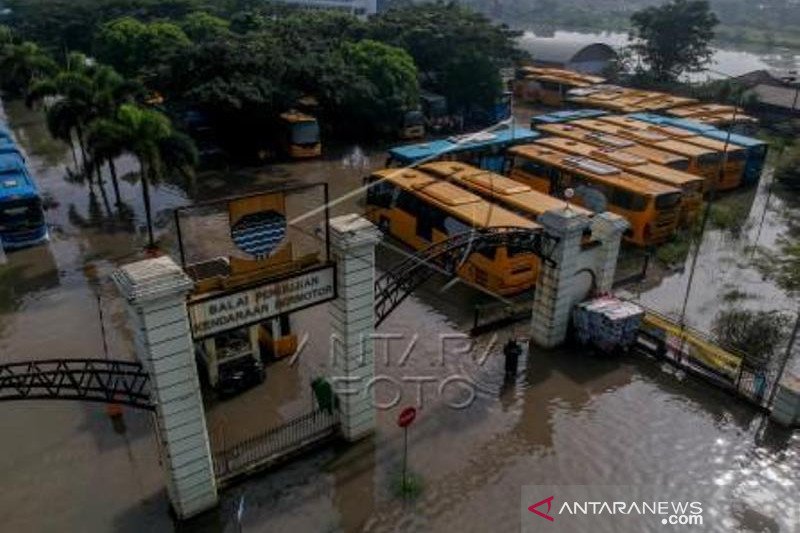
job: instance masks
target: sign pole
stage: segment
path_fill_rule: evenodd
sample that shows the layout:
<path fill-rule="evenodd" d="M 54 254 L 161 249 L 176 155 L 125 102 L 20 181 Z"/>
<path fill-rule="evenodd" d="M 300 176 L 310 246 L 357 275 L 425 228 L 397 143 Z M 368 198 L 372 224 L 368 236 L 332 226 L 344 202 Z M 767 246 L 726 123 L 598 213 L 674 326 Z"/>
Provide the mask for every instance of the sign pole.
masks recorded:
<path fill-rule="evenodd" d="M 397 425 L 404 430 L 403 466 L 402 467 L 401 490 L 404 497 L 405 497 L 407 488 L 407 463 L 408 441 L 408 428 L 416 418 L 416 409 L 412 407 L 407 407 L 398 415 Z"/>
<path fill-rule="evenodd" d="M 408 425 L 404 429 L 404 449 L 403 458 L 402 481 L 402 489 L 404 496 L 406 489 L 407 485 L 406 481 L 407 463 L 408 436 Z"/>

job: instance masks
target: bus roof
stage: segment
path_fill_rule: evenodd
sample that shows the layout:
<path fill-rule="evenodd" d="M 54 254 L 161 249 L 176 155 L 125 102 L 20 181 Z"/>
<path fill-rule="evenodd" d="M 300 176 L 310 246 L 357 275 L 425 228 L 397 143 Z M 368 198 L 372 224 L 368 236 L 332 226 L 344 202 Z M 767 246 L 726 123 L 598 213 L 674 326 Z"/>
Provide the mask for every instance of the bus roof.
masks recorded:
<path fill-rule="evenodd" d="M 699 157 L 704 155 L 713 154 L 715 151 L 688 143 L 671 139 L 667 136 L 656 131 L 650 130 L 638 130 L 619 126 L 606 122 L 594 119 L 583 119 L 585 120 L 576 121 L 575 124 L 593 130 L 611 134 L 634 140 L 642 144 L 658 148 L 684 156 L 693 157 Z"/>
<path fill-rule="evenodd" d="M 316 122 L 318 120 L 314 117 L 305 113 L 295 110 L 290 110 L 280 115 L 281 119 L 289 123 Z"/>
<path fill-rule="evenodd" d="M 568 100 L 588 104 L 624 112 L 632 112 L 652 110 L 659 110 L 693 103 L 697 100 L 655 91 L 651 91 L 629 88 L 613 85 L 598 85 L 594 87 L 570 91 Z"/>
<path fill-rule="evenodd" d="M 590 158 L 571 155 L 540 145 L 530 144 L 517 146 L 510 149 L 511 154 L 525 158 L 543 162 L 570 171 L 580 170 L 584 174 L 612 186 L 621 186 L 642 194 L 655 196 L 666 193 L 680 192 L 677 188 L 649 180 L 623 171 L 618 167 Z"/>
<path fill-rule="evenodd" d="M 518 69 L 522 77 L 554 82 L 577 87 L 586 87 L 605 82 L 604 78 L 564 69 L 541 67 L 525 66 Z"/>
<path fill-rule="evenodd" d="M 605 115 L 607 111 L 596 109 L 576 109 L 574 110 L 566 110 L 545 114 L 533 116 L 531 120 L 531 124 L 545 124 L 562 123 L 583 118 L 594 118 Z"/>
<path fill-rule="evenodd" d="M 628 116 L 652 124 L 669 125 L 678 127 L 699 133 L 708 131 L 716 129 L 712 126 L 688 119 L 684 119 L 673 117 L 668 117 L 652 113 L 635 113 Z"/>
<path fill-rule="evenodd" d="M 734 152 L 744 149 L 731 141 L 728 143 L 727 148 L 724 142 L 706 137 L 695 131 L 689 130 L 668 124 L 660 124 L 656 125 L 628 116 L 623 117 L 619 116 L 610 117 L 604 116 L 599 119 L 626 127 L 632 127 L 655 131 L 666 135 L 672 138 L 719 152 Z"/>
<path fill-rule="evenodd" d="M 402 164 L 410 164 L 422 160 L 433 159 L 441 155 L 495 146 L 505 148 L 514 144 L 531 142 L 540 136 L 539 133 L 526 128 L 517 127 L 503 129 L 487 133 L 480 132 L 426 142 L 390 148 L 389 153 L 392 158 L 397 160 Z"/>
<path fill-rule="evenodd" d="M 567 153 L 591 158 L 624 168 L 627 172 L 647 178 L 679 187 L 694 183 L 699 184 L 705 182 L 703 178 L 695 175 L 651 162 L 647 159 L 624 149 L 604 148 L 595 146 L 570 139 L 551 137 L 538 140 L 536 143 Z"/>
<path fill-rule="evenodd" d="M 696 132 L 702 136 L 724 142 L 728 138 L 731 143 L 747 148 L 762 146 L 769 144 L 761 139 L 730 132 L 730 138 L 728 131 L 717 128 L 712 125 L 694 120 L 663 116 L 650 113 L 638 113 L 631 116 L 640 120 L 656 124 L 665 124 L 685 129 Z"/>
<path fill-rule="evenodd" d="M 654 163 L 667 166 L 675 163 L 688 162 L 686 158 L 673 153 L 642 145 L 631 140 L 606 133 L 589 130 L 576 126 L 572 124 L 539 125 L 539 129 L 545 132 L 603 147 L 623 149 L 627 152 L 643 157 Z"/>
<path fill-rule="evenodd" d="M 26 197 L 34 197 L 39 195 L 35 184 L 28 173 L 27 169 L 21 157 L 14 154 L 4 154 L 0 156 L 0 201 L 8 199 Z"/>
<path fill-rule="evenodd" d="M 386 181 L 421 198 L 448 213 L 475 227 L 487 228 L 492 227 L 518 227 L 530 229 L 538 229 L 542 227 L 530 220 L 485 200 L 475 194 L 453 184 L 433 177 L 415 169 L 386 169 L 373 172 L 373 176 Z"/>
<path fill-rule="evenodd" d="M 419 170 L 440 178 L 444 178 L 455 182 L 459 185 L 477 192 L 486 194 L 518 210 L 538 217 L 546 212 L 565 208 L 565 201 L 552 196 L 536 191 L 529 186 L 504 176 L 459 162 L 440 161 L 420 165 Z M 592 212 L 583 208 L 570 206 L 571 209 L 587 216 L 593 216 Z"/>

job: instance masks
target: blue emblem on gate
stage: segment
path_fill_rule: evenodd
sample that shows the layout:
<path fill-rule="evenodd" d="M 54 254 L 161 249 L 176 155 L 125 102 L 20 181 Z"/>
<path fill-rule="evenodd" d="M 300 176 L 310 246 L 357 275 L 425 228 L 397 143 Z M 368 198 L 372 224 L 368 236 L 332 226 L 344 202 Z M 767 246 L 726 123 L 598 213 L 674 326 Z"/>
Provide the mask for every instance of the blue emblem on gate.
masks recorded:
<path fill-rule="evenodd" d="M 284 215 L 274 211 L 264 211 L 245 215 L 231 228 L 231 235 L 234 242 L 239 249 L 257 259 L 263 259 L 269 257 L 280 245 L 286 236 L 286 219 Z"/>

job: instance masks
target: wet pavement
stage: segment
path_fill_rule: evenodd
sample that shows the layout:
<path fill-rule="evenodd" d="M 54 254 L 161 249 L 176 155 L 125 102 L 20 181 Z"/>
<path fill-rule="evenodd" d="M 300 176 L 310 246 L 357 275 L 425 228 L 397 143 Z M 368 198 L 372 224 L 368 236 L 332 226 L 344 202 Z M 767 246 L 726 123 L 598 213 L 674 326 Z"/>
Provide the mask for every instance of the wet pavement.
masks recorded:
<path fill-rule="evenodd" d="M 426 379 L 420 416 L 410 432 L 410 469 L 423 488 L 409 501 L 397 496 L 403 433 L 394 425 L 399 407 L 379 411 L 376 436 L 353 446 L 333 446 L 224 492 L 219 510 L 180 526 L 181 531 L 516 531 L 519 525 L 520 487 L 531 484 L 647 484 L 725 492 L 737 505 L 724 511 L 728 531 L 788 531 L 800 486 L 800 437 L 769 425 L 750 406 L 666 366 L 635 359 L 602 359 L 572 350 L 532 353 L 516 382 L 503 382 L 501 346 L 508 336 L 526 333 L 524 323 L 480 338 L 468 353 L 461 335 L 471 326 L 473 305 L 487 302 L 487 297 L 459 284 L 449 287 L 434 276 L 423 290 L 409 297 L 378 330 L 398 337 L 376 347 L 377 373 L 387 378 L 376 390 L 379 400 L 388 403 L 400 394 L 399 406 L 416 403 L 418 388 L 407 377 Z M 133 180 L 122 180 L 123 209 L 115 208 L 110 183 L 105 194 L 64 178 L 72 159 L 67 147 L 48 139 L 41 116 L 18 103 L 6 104 L 6 113 L 43 191 L 58 205 L 46 212 L 53 240 L 46 246 L 9 254 L 0 270 L 0 352 L 4 361 L 61 357 L 103 357 L 96 296 L 105 313 L 111 357 L 134 358 L 123 310 L 108 275 L 114 267 L 138 258 L 145 239 L 140 192 Z M 4 531 L 173 531 L 149 414 L 125 408 L 125 428 L 113 427 L 102 405 L 67 402 L 11 402 L 0 408 L 0 528 Z M 310 381 L 327 369 L 327 309 L 323 305 L 294 315 L 293 326 L 298 335 L 309 334 L 309 344 L 296 365 L 283 361 L 270 366 L 266 383 L 229 402 L 209 402 L 209 429 L 214 446 L 222 447 L 311 408 Z M 384 164 L 383 150 L 350 147 L 330 150 L 324 159 L 200 176 L 191 184 L 155 186 L 153 198 L 159 234 L 167 249 L 176 252 L 171 209 L 189 202 L 251 191 L 277 184 L 326 181 L 334 198 L 359 186 L 365 173 Z M 747 243 L 771 244 L 785 229 L 788 200 L 776 194 L 759 230 L 766 191 L 760 191 L 749 204 L 751 226 L 737 242 L 720 230 L 707 234 L 689 313 L 691 324 L 706 327 L 729 284 L 754 295 L 742 301 L 767 309 L 793 304 L 781 291 L 736 260 Z M 640 300 L 667 313 L 676 309 L 687 275 L 674 272 L 644 288 Z M 465 388 L 439 386 L 452 376 L 468 377 L 479 392 L 466 408 L 453 408 L 469 394 Z M 333 215 L 360 210 L 357 197 L 333 206 Z M 391 265 L 397 254 L 387 243 L 378 250 L 379 265 Z M 133 160 L 118 165 L 127 173 L 137 170 Z M 240 505 L 244 512 L 240 529 L 234 521 Z"/>

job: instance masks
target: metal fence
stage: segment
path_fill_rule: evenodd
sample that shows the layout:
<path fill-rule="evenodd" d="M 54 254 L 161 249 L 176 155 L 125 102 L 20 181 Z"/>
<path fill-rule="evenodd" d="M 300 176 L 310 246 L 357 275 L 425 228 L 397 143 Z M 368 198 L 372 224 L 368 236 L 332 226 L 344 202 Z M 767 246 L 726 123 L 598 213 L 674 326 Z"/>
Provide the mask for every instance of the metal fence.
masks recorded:
<path fill-rule="evenodd" d="M 667 349 L 666 344 L 663 339 L 654 337 L 641 329 L 636 342 L 635 350 L 639 353 L 663 360 L 711 384 L 738 396 L 760 408 L 768 408 L 769 398 L 780 377 L 780 373 L 773 369 L 751 367 L 744 361 L 740 364 L 738 372 L 734 375 L 722 372 L 705 364 L 700 360 L 674 350 Z"/>
<path fill-rule="evenodd" d="M 237 478 L 274 465 L 331 439 L 338 435 L 339 419 L 337 411 L 316 410 L 246 440 L 213 454 L 214 469 L 218 482 L 223 485 Z"/>

